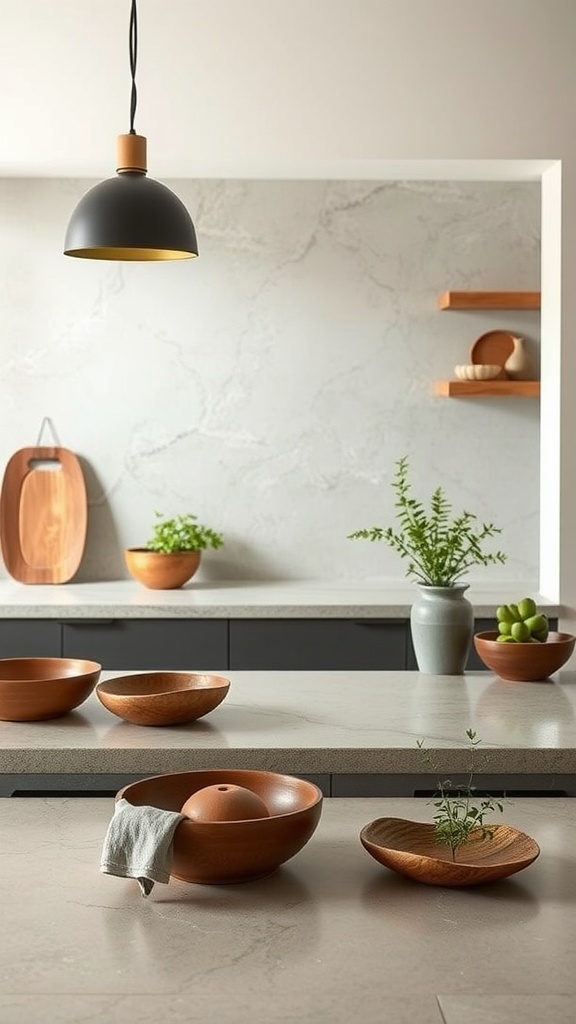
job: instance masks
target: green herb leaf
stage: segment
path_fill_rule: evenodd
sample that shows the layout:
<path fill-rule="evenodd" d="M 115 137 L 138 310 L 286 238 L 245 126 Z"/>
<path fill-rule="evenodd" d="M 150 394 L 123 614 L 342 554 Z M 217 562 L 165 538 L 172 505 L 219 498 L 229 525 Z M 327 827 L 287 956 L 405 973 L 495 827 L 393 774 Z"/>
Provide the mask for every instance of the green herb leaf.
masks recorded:
<path fill-rule="evenodd" d="M 479 523 L 476 515 L 466 511 L 456 516 L 441 487 L 436 488 L 430 499 L 430 511 L 426 510 L 423 504 L 411 496 L 411 486 L 408 481 L 408 457 L 402 457 L 396 463 L 396 472 L 391 486 L 395 493 L 397 528 L 376 526 L 358 530 L 349 535 L 349 539 L 366 539 L 385 542 L 403 558 L 408 560 L 407 576 L 412 577 L 421 584 L 435 586 L 453 586 L 462 578 L 470 567 L 477 565 L 503 564 L 507 559 L 502 551 L 486 552 L 483 548 L 484 541 L 502 531 L 491 523 Z"/>

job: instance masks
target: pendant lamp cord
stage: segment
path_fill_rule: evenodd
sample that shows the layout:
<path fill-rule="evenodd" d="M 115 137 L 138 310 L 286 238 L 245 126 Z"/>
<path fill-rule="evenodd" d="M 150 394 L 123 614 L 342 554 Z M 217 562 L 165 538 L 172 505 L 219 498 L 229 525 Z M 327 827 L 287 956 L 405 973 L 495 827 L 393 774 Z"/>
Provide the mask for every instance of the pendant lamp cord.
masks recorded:
<path fill-rule="evenodd" d="M 137 17 L 136 0 L 132 0 L 131 7 L 129 33 L 129 46 L 131 75 L 132 79 L 131 89 L 130 112 L 130 134 L 135 134 L 134 124 L 137 102 L 137 92 L 135 79 L 137 62 Z"/>

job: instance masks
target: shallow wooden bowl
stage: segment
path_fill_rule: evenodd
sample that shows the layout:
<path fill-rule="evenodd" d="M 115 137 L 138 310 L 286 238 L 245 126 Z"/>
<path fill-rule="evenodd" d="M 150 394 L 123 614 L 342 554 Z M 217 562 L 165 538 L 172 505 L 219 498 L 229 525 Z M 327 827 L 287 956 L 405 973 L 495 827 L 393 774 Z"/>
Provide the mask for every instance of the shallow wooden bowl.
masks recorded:
<path fill-rule="evenodd" d="M 101 673 L 101 665 L 95 662 L 80 659 L 30 657 L 24 658 L 0 659 L 0 721 L 40 721 L 60 717 L 82 704 L 93 691 Z"/>
<path fill-rule="evenodd" d="M 362 844 L 371 856 L 381 864 L 407 877 L 428 885 L 453 886 L 468 886 L 490 883 L 507 877 L 529 866 L 539 856 L 539 846 L 532 838 L 512 827 L 504 824 L 490 825 L 492 836 L 483 838 L 480 832 L 460 847 L 453 862 L 449 847 L 436 842 L 434 825 L 395 818 L 380 818 L 366 825 L 359 834 Z"/>
<path fill-rule="evenodd" d="M 119 791 L 116 800 L 123 798 L 134 805 L 150 805 L 162 809 L 180 811 L 191 795 L 207 787 L 221 784 L 243 787 L 256 793 L 264 802 L 269 816 L 252 819 L 217 821 L 186 820 L 179 824 L 174 835 L 172 875 L 183 881 L 210 884 L 236 883 L 267 876 L 300 851 L 312 836 L 320 819 L 323 799 L 321 790 L 311 782 L 291 776 L 256 770 L 223 770 L 182 772 L 151 777 L 128 785 Z"/>
<path fill-rule="evenodd" d="M 96 689 L 97 698 L 112 713 L 134 724 L 144 726 L 166 726 L 187 723 L 201 718 L 216 708 L 226 697 L 230 684 L 229 680 L 219 675 L 164 671 L 160 672 L 147 672 L 118 677 L 99 683 Z"/>
<path fill-rule="evenodd" d="M 545 679 L 564 665 L 571 656 L 574 650 L 576 639 L 574 635 L 566 633 L 550 632 L 546 641 L 542 643 L 501 643 L 497 641 L 498 631 L 480 632 L 474 636 L 474 645 L 479 656 L 486 666 L 499 675 L 502 679 L 514 681 L 537 681 Z"/>

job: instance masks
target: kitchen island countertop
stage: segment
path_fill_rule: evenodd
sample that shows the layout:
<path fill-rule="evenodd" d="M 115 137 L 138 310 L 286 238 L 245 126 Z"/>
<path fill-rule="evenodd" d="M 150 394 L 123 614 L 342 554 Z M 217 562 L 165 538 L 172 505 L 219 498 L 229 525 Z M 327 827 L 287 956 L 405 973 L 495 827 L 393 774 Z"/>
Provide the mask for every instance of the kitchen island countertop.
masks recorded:
<path fill-rule="evenodd" d="M 328 773 L 423 773 L 424 761 L 416 741 L 424 738 L 435 772 L 465 771 L 470 766 L 465 731 L 473 727 L 482 741 L 476 771 L 486 773 L 576 774 L 576 673 L 566 670 L 541 683 L 507 683 L 488 672 L 468 672 L 463 676 L 434 676 L 405 671 L 359 672 L 225 672 L 231 683 L 226 700 L 212 712 L 196 722 L 174 727 L 142 727 L 127 723 L 104 709 L 94 692 L 76 711 L 56 720 L 30 723 L 0 722 L 0 773 L 111 773 L 148 774 L 209 768 L 252 768 L 299 774 Z M 100 678 L 107 679 L 123 673 L 106 672 Z"/>
<path fill-rule="evenodd" d="M 507 810 L 506 821 L 533 836 L 541 847 L 540 857 L 526 870 L 504 881 L 474 889 L 447 889 L 417 885 L 379 866 L 363 849 L 357 837 L 363 824 L 385 815 L 430 820 L 421 800 L 325 800 L 319 827 L 305 848 L 276 873 L 260 881 L 228 886 L 200 886 L 171 880 L 143 898 L 135 881 L 100 874 L 98 861 L 114 802 L 107 799 L 0 800 L 0 901 L 2 908 L 0 947 L 0 1018 L 4 1024 L 30 1024 L 91 1022 L 158 1024 L 313 1024 L 409 1024 L 543 1024 L 573 1024 L 576 999 L 574 948 L 576 941 L 576 800 L 523 800 Z"/>

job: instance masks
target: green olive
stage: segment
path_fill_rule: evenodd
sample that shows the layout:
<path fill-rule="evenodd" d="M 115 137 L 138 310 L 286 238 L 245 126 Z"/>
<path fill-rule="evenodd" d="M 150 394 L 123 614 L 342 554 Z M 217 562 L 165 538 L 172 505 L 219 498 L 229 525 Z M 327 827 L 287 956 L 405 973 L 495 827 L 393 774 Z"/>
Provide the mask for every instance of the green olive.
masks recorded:
<path fill-rule="evenodd" d="M 512 624 L 511 631 L 512 636 L 516 641 L 521 643 L 530 641 L 530 630 L 524 622 L 517 622 Z"/>
<path fill-rule="evenodd" d="M 522 620 L 526 620 L 531 617 L 537 615 L 537 609 L 535 601 L 531 598 L 528 597 L 521 600 L 518 605 L 518 610 Z"/>

